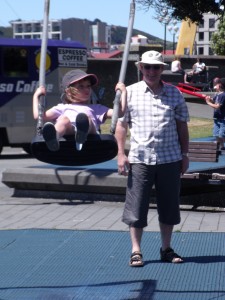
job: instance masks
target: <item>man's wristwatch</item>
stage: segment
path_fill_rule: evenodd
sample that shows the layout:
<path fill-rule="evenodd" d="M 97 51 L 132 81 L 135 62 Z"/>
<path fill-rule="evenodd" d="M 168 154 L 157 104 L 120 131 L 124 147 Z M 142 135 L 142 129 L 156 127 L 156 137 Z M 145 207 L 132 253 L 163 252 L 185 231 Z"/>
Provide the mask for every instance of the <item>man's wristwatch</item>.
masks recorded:
<path fill-rule="evenodd" d="M 187 157 L 189 157 L 189 154 L 187 153 L 182 153 L 182 156 Z"/>

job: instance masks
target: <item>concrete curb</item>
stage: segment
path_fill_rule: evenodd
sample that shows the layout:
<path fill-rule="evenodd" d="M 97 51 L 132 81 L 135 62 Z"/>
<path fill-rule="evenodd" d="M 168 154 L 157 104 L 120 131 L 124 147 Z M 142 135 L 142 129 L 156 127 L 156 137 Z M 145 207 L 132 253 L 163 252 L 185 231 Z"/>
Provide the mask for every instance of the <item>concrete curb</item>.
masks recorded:
<path fill-rule="evenodd" d="M 72 170 L 65 168 L 58 167 L 58 168 L 47 169 L 37 168 L 38 169 L 32 168 L 10 169 L 5 170 L 2 174 L 2 182 L 6 185 L 11 188 L 26 190 L 55 191 L 64 192 L 78 192 L 108 194 L 124 195 L 125 193 L 127 178 L 119 175 L 113 170 L 97 170 L 93 169 L 79 170 Z"/>
<path fill-rule="evenodd" d="M 126 177 L 118 175 L 115 169 L 82 169 L 78 170 L 72 168 L 54 167 L 49 168 L 29 168 L 7 169 L 2 174 L 2 182 L 9 187 L 14 189 L 14 196 L 19 197 L 47 198 L 62 199 L 67 199 L 71 200 L 78 199 L 85 201 L 104 201 L 123 202 L 125 198 L 127 179 Z M 219 186 L 205 185 L 199 179 L 195 183 L 184 180 L 182 181 L 181 198 L 181 204 L 187 205 L 191 205 L 194 207 L 202 206 L 219 207 L 225 207 L 225 185 Z M 151 199 L 151 203 L 156 203 L 154 188 Z"/>

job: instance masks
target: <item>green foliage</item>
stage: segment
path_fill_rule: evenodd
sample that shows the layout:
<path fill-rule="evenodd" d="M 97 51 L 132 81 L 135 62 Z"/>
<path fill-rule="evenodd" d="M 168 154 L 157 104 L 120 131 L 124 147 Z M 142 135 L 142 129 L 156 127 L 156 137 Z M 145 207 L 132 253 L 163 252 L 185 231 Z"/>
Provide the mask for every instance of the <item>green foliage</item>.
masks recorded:
<path fill-rule="evenodd" d="M 223 18 L 220 22 L 218 26 L 218 32 L 215 32 L 212 36 L 211 43 L 211 47 L 214 53 L 218 55 L 225 55 L 225 19 L 223 16 Z"/>
<path fill-rule="evenodd" d="M 112 24 L 111 32 L 111 36 L 112 44 L 124 44 L 125 42 L 127 30 L 127 27 L 117 26 L 113 26 Z M 132 35 L 134 36 L 139 34 L 147 37 L 149 41 L 160 42 L 158 43 L 163 43 L 163 40 L 160 39 L 154 36 L 142 31 L 135 29 L 133 29 Z"/>
<path fill-rule="evenodd" d="M 202 19 L 203 13 L 211 12 L 212 14 L 219 15 L 223 15 L 223 9 L 221 9 L 221 5 L 225 5 L 225 0 L 217 0 L 219 1 L 211 0 L 136 0 L 136 3 L 140 4 L 141 7 L 147 10 L 150 8 L 154 8 L 156 11 L 156 13 L 160 13 L 165 7 L 169 10 L 171 17 L 180 20 L 184 20 L 189 19 L 195 22 L 199 23 Z"/>
<path fill-rule="evenodd" d="M 114 44 L 124 44 L 126 39 L 127 27 L 117 26 L 112 25 L 111 32 L 111 43 Z M 141 31 L 137 29 L 133 29 L 132 35 L 134 36 L 139 34 L 147 37 L 148 39 L 148 41 L 151 45 L 151 42 L 156 43 L 163 45 L 163 40 L 145 32 Z M 172 49 L 173 45 L 173 43 L 168 41 L 167 42 L 167 49 Z"/>
<path fill-rule="evenodd" d="M 203 138 L 207 137 L 212 136 L 213 126 L 213 120 L 211 119 L 209 119 L 192 117 L 191 116 L 190 121 L 188 124 L 189 132 L 190 139 L 199 138 Z"/>
<path fill-rule="evenodd" d="M 13 36 L 13 34 L 12 27 L 0 27 L 0 39 L 1 37 L 12 38 Z"/>
<path fill-rule="evenodd" d="M 220 4 L 215 2 L 215 0 L 165 0 L 166 3 L 174 8 L 172 15 L 174 17 L 179 17 L 180 20 L 185 19 L 190 19 L 194 22 L 199 22 L 203 19 L 202 18 L 203 13 L 207 13 L 210 12 L 217 15 L 222 13 L 221 9 L 220 8 Z"/>
<path fill-rule="evenodd" d="M 213 126 L 213 121 L 212 119 L 208 119 L 191 117 L 189 124 L 188 122 L 189 133 L 190 139 L 198 138 L 202 138 L 212 136 Z M 105 123 L 101 126 L 101 131 L 103 134 L 107 134 L 110 132 L 111 120 L 112 119 L 107 119 Z M 129 139 L 129 135 L 128 133 L 128 137 Z"/>

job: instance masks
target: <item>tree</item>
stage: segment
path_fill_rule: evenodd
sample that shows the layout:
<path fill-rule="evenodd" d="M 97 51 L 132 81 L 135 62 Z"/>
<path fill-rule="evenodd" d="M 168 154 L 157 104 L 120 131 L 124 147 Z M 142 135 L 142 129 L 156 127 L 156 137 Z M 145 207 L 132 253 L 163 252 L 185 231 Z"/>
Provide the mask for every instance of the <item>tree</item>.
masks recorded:
<path fill-rule="evenodd" d="M 225 17 L 223 17 L 223 18 L 218 26 L 218 32 L 215 32 L 212 36 L 211 43 L 211 47 L 215 54 L 220 55 L 225 55 Z"/>
<path fill-rule="evenodd" d="M 203 14 L 209 12 L 216 15 L 221 16 L 224 14 L 225 0 L 136 0 L 136 3 L 140 5 L 141 9 L 142 7 L 146 10 L 149 10 L 149 8 L 154 8 L 157 13 L 161 13 L 162 9 L 166 7 L 170 13 L 171 17 L 178 20 L 185 20 L 189 19 L 193 22 L 200 23 L 203 18 Z"/>

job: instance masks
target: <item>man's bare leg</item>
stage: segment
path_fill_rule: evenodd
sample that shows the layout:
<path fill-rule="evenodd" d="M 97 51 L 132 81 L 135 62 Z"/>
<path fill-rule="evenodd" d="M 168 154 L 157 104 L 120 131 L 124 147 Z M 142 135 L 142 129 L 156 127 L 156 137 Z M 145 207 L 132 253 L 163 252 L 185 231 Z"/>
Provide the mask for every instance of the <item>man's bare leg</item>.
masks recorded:
<path fill-rule="evenodd" d="M 143 228 L 140 228 L 130 227 L 130 232 L 132 247 L 132 253 L 137 251 L 141 251 L 141 240 L 143 232 Z"/>
<path fill-rule="evenodd" d="M 163 251 L 164 251 L 169 248 L 171 248 L 171 241 L 173 229 L 174 226 L 173 225 L 169 225 L 161 223 L 159 223 L 161 236 L 162 250 Z M 183 262 L 183 259 L 179 257 L 175 257 L 171 262 L 176 263 Z"/>
<path fill-rule="evenodd" d="M 131 227 L 130 225 L 130 234 L 132 246 L 132 252 L 130 262 L 130 266 L 135 267 L 139 267 L 143 266 L 142 256 L 141 251 L 141 240 L 143 232 L 143 228 L 139 228 Z"/>

